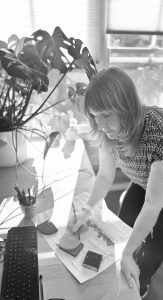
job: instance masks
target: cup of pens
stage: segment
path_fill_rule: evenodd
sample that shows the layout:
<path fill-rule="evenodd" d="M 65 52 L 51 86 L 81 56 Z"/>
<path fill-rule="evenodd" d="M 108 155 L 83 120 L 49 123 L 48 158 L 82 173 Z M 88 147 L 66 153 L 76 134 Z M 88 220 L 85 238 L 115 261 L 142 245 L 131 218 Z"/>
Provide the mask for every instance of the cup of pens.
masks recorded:
<path fill-rule="evenodd" d="M 32 195 L 30 189 L 28 189 L 28 193 L 26 194 L 24 190 L 24 188 L 21 192 L 20 190 L 16 184 L 15 189 L 17 193 L 17 198 L 19 202 L 21 210 L 23 214 L 26 219 L 31 219 L 35 216 L 36 212 L 36 195 Z"/>

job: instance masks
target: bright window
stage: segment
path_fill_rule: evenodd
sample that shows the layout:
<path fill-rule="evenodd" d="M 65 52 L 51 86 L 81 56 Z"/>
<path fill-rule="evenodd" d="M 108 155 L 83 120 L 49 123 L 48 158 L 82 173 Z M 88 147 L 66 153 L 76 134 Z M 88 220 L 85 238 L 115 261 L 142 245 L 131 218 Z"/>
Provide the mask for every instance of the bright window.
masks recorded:
<path fill-rule="evenodd" d="M 116 33 L 120 32 L 127 33 L 146 33 L 159 34 L 163 33 L 163 0 L 108 0 L 108 10 L 107 31 L 108 33 L 112 32 Z"/>
<path fill-rule="evenodd" d="M 6 40 L 10 35 L 14 33 L 21 37 L 21 36 L 26 35 L 31 35 L 32 32 L 40 28 L 46 30 L 51 34 L 53 33 L 53 29 L 57 26 L 60 26 L 68 37 L 72 36 L 79 38 L 85 42 L 87 41 L 88 5 L 88 1 L 86 0 L 45 0 L 1 0 L 0 15 L 0 20 L 1 32 L 0 39 Z"/>

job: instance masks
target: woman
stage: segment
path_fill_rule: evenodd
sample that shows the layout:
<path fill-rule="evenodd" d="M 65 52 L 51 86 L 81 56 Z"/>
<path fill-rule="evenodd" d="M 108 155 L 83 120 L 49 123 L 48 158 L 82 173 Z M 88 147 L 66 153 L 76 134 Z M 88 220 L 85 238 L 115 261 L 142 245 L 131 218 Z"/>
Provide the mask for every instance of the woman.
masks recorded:
<path fill-rule="evenodd" d="M 99 144 L 99 170 L 89 199 L 87 203 L 73 228 L 75 232 L 86 220 L 91 213 L 94 206 L 102 199 L 106 196 L 113 182 L 115 174 L 116 166 L 119 166 L 122 170 L 131 180 L 130 186 L 127 190 L 118 216 L 129 225 L 133 227 L 132 233 L 123 251 L 121 262 L 121 269 L 130 287 L 133 288 L 133 278 L 139 290 L 142 297 L 146 294 L 152 276 L 156 271 L 160 265 L 163 259 L 163 214 L 162 210 L 163 204 L 163 109 L 156 107 L 146 107 L 141 103 L 134 84 L 130 77 L 123 71 L 117 68 L 112 67 L 97 73 L 88 86 L 86 93 L 84 104 L 84 111 L 89 120 L 93 130 L 97 133 Z"/>

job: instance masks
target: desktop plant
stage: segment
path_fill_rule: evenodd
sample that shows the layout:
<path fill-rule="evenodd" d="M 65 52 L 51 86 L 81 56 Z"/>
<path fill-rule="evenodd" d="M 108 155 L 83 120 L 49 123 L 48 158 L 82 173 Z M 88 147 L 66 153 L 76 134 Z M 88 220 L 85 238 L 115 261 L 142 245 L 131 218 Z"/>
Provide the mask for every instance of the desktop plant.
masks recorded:
<path fill-rule="evenodd" d="M 13 34 L 8 40 L 8 42 L 0 41 L 0 132 L 10 132 L 12 136 L 12 143 L 15 135 L 14 147 L 16 152 L 19 145 L 19 141 L 17 137 L 18 133 L 24 136 L 26 132 L 32 132 L 46 139 L 46 154 L 48 149 L 48 148 L 59 133 L 58 131 L 51 132 L 49 136 L 44 132 L 36 128 L 32 128 L 30 125 L 30 121 L 37 118 L 37 116 L 55 106 L 60 102 L 66 99 L 57 101 L 47 106 L 46 105 L 54 92 L 59 86 L 61 84 L 68 73 L 75 69 L 83 69 L 86 73 L 89 81 L 97 71 L 96 66 L 88 49 L 80 39 L 76 39 L 72 37 L 68 38 L 64 33 L 60 27 L 56 27 L 51 35 L 46 31 L 40 29 L 36 31 L 29 37 L 23 37 L 19 39 L 17 35 Z M 49 73 L 53 70 L 57 70 L 60 75 L 54 87 L 35 109 L 31 113 L 29 109 L 32 97 L 48 91 L 49 85 Z M 0 142 L 0 147 L 4 147 L 6 142 L 1 137 Z M 78 92 L 83 94 L 83 84 Z"/>

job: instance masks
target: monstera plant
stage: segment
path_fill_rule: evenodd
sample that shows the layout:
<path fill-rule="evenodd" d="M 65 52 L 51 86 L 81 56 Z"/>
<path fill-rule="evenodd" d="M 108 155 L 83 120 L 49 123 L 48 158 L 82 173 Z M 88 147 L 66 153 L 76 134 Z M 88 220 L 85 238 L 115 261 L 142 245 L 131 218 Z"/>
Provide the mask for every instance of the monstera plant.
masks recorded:
<path fill-rule="evenodd" d="M 53 93 L 59 86 L 68 73 L 76 69 L 83 69 L 86 73 L 89 81 L 97 71 L 94 61 L 88 49 L 80 39 L 76 39 L 72 37 L 68 38 L 61 29 L 60 27 L 56 27 L 52 35 L 41 29 L 36 31 L 29 37 L 18 38 L 18 36 L 14 34 L 8 39 L 8 42 L 0 41 L 0 132 L 26 130 L 31 120 L 35 118 L 45 110 L 45 105 L 48 101 Z M 33 95 L 40 94 L 48 91 L 49 85 L 49 73 L 54 69 L 58 70 L 60 75 L 55 85 L 46 97 L 33 111 L 29 113 L 28 109 Z M 79 84 L 77 92 L 79 94 L 84 92 L 83 85 L 81 85 L 81 90 Z M 56 105 L 57 101 L 48 105 L 48 109 L 51 107 Z M 52 139 L 56 136 L 56 132 L 50 135 Z M 71 95 L 70 99 L 73 98 L 71 90 Z M 52 141 L 50 138 L 50 144 Z"/>

